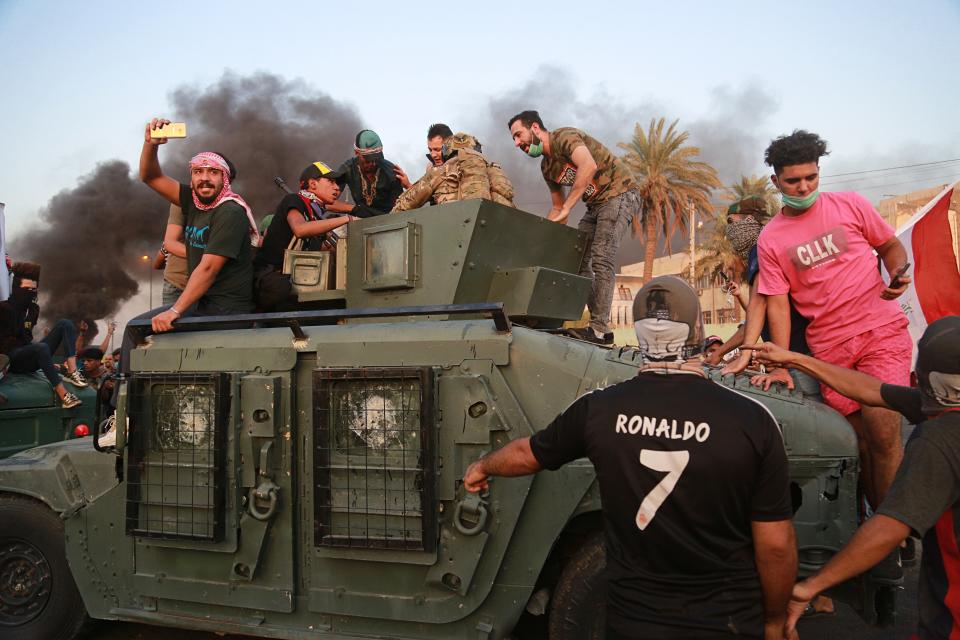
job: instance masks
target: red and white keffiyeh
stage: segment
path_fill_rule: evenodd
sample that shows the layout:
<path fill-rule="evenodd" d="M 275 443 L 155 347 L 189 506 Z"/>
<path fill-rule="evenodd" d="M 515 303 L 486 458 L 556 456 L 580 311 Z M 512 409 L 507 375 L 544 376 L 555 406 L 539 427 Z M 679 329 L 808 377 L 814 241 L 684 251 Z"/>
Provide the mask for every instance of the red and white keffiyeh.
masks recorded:
<path fill-rule="evenodd" d="M 199 210 L 207 211 L 214 208 L 226 201 L 233 201 L 239 204 L 246 212 L 250 228 L 249 232 L 251 245 L 255 247 L 260 246 L 261 237 L 251 210 L 242 197 L 234 192 L 231 187 L 229 166 L 224 158 L 218 154 L 211 152 L 200 152 L 189 161 L 190 170 L 206 167 L 220 170 L 223 176 L 223 187 L 214 202 L 208 205 L 200 201 L 195 191 L 191 190 L 194 204 Z"/>

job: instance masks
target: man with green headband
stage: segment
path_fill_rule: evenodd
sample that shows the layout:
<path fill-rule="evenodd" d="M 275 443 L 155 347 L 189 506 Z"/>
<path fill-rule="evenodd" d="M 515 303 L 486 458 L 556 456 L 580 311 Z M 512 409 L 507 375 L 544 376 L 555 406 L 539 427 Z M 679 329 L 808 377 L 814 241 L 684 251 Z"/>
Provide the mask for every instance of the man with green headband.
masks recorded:
<path fill-rule="evenodd" d="M 774 140 L 766 150 L 765 162 L 773 168 L 772 183 L 781 191 L 784 208 L 765 227 L 758 239 L 760 265 L 759 292 L 767 297 L 767 318 L 773 343 L 787 348 L 791 329 L 790 302 L 809 322 L 805 335 L 812 355 L 819 360 L 871 375 L 888 384 L 908 386 L 913 343 L 907 329 L 908 321 L 896 300 L 908 287 L 910 276 L 902 275 L 897 283 L 885 284 L 878 268 L 874 250 L 879 255 L 889 273 L 895 273 L 906 264 L 907 254 L 891 226 L 884 221 L 867 200 L 855 192 L 819 193 L 819 158 L 827 154 L 827 143 L 814 133 L 798 130 Z M 902 457 L 899 414 L 884 408 L 863 405 L 821 384 L 824 401 L 849 419 L 858 436 L 862 466 L 861 485 L 871 506 L 878 507 L 886 496 Z M 789 384 L 790 377 L 784 369 L 774 370 L 772 376 Z"/>
<path fill-rule="evenodd" d="M 348 213 L 361 219 L 385 214 L 391 211 L 399 197 L 411 184 L 405 172 L 398 166 L 386 160 L 383 153 L 383 145 L 378 134 L 372 130 L 366 129 L 359 132 L 355 138 L 354 155 L 333 172 L 341 188 L 345 185 L 349 188 L 355 204 L 338 201 L 327 206 L 326 210 L 337 213 Z"/>
<path fill-rule="evenodd" d="M 571 329 L 566 332 L 577 339 L 605 345 L 613 344 L 613 335 L 609 323 L 615 280 L 615 259 L 623 233 L 640 209 L 641 201 L 636 181 L 625 163 L 597 140 L 578 129 L 567 127 L 547 131 L 537 111 L 528 110 L 520 113 L 509 120 L 508 124 L 515 146 L 532 158 L 542 157 L 541 170 L 550 192 L 552 207 L 547 216 L 549 220 L 565 224 L 573 207 L 582 199 L 587 209 L 577 228 L 589 238 L 580 275 L 593 278 L 588 302 L 590 317 L 589 325 L 582 329 Z M 564 187 L 570 187 L 565 195 Z"/>

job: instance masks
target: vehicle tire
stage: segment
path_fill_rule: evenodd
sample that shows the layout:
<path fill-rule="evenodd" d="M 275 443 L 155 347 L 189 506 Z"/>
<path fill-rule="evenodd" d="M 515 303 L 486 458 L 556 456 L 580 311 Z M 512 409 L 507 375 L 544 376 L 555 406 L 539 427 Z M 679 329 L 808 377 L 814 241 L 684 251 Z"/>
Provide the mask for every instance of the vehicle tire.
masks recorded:
<path fill-rule="evenodd" d="M 599 532 L 589 536 L 570 558 L 564 567 L 553 594 L 550 611 L 549 640 L 603 640 L 606 633 L 606 584 L 603 574 L 606 561 L 603 533 Z"/>
<path fill-rule="evenodd" d="M 7 640 L 72 640 L 80 635 L 89 619 L 66 560 L 63 522 L 56 513 L 39 502 L 18 496 L 0 495 L 0 638 Z"/>

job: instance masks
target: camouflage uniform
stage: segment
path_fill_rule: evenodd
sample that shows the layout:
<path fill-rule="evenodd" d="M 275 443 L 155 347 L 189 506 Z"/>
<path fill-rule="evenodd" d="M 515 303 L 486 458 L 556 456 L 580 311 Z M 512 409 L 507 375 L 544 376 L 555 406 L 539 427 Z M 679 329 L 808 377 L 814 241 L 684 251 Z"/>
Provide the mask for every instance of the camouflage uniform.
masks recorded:
<path fill-rule="evenodd" d="M 400 196 L 393 210 L 395 212 L 405 211 L 423 206 L 432 198 L 436 204 L 480 198 L 487 199 L 512 207 L 513 185 L 498 165 L 488 162 L 482 154 L 474 149 L 477 145 L 476 139 L 468 134 L 457 133 L 447 143 L 456 154 L 439 167 L 430 168 L 425 175 Z"/>

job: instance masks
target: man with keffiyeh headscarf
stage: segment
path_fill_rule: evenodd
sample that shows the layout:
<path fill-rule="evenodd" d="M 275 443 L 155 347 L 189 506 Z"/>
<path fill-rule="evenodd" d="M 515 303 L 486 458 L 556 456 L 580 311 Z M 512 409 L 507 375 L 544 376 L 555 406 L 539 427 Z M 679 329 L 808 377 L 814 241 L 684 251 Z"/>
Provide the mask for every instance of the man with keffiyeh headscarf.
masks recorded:
<path fill-rule="evenodd" d="M 165 309 L 151 312 L 154 332 L 169 331 L 177 319 L 187 313 L 198 315 L 227 315 L 252 311 L 252 248 L 259 245 L 259 233 L 249 207 L 243 199 L 231 189 L 231 181 L 237 176 L 230 162 L 222 154 L 207 151 L 196 154 L 190 161 L 190 184 L 181 184 L 163 173 L 158 160 L 158 146 L 167 142 L 167 138 L 153 138 L 150 131 L 165 126 L 169 121 L 155 118 L 146 128 L 140 163 L 141 180 L 171 203 L 182 207 L 185 221 L 184 231 L 189 277 L 183 292 L 174 304 Z"/>
<path fill-rule="evenodd" d="M 382 215 L 391 211 L 400 195 L 412 185 L 402 168 L 384 159 L 382 141 L 376 132 L 366 129 L 359 132 L 355 139 L 354 156 L 342 164 L 331 175 L 340 185 L 349 187 L 355 205 L 339 201 L 326 206 L 327 210 L 336 213 L 348 213 L 360 218 Z"/>

